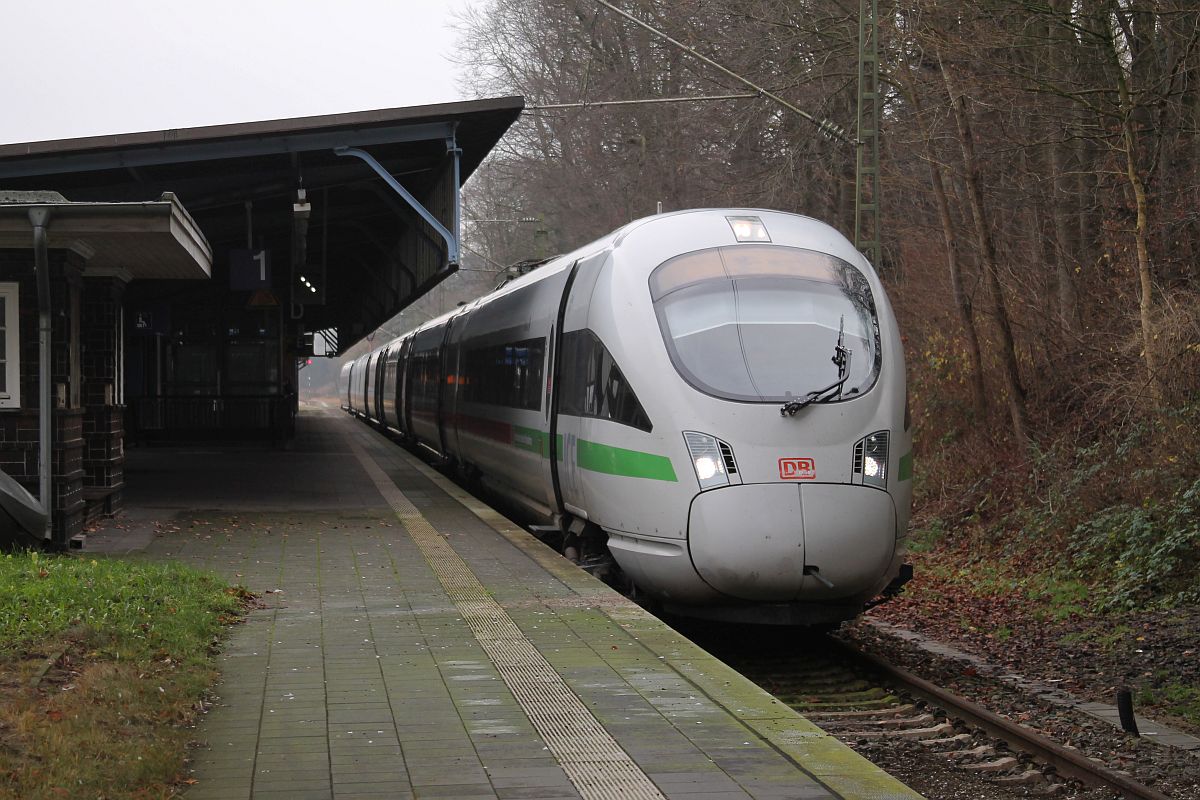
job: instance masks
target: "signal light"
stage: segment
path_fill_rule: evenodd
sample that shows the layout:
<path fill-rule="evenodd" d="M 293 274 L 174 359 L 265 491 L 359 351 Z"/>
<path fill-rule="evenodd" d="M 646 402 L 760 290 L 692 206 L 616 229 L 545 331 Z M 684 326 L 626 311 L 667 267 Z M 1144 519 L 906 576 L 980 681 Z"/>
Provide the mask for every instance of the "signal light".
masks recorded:
<path fill-rule="evenodd" d="M 300 304 L 321 305 L 326 302 L 325 272 L 323 265 L 310 263 L 303 268 L 304 272 L 295 274 L 298 281 L 295 287 L 294 300 Z"/>

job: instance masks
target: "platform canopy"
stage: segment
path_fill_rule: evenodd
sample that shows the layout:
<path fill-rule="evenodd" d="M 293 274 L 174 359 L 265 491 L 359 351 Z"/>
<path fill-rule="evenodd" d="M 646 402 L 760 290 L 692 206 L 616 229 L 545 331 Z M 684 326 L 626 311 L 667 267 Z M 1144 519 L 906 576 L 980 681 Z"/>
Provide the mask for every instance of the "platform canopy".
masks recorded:
<path fill-rule="evenodd" d="M 48 246 L 53 249 L 73 250 L 85 259 L 91 274 L 125 275 L 129 279 L 202 279 L 211 277 L 212 252 L 195 222 L 172 194 L 167 193 L 153 202 L 69 202 L 56 193 L 40 192 L 0 192 L 0 249 L 33 249 L 29 209 L 40 208 L 49 210 Z"/>
<path fill-rule="evenodd" d="M 429 290 L 456 269 L 458 190 L 522 111 L 523 98 L 509 97 L 321 116 L 18 144 L 0 145 L 0 190 L 50 190 L 73 202 L 120 203 L 154 201 L 171 192 L 194 219 L 213 251 L 214 279 L 226 274 L 237 251 L 269 251 L 275 276 L 271 289 L 306 331 L 337 330 L 336 348 L 340 353 Z"/>

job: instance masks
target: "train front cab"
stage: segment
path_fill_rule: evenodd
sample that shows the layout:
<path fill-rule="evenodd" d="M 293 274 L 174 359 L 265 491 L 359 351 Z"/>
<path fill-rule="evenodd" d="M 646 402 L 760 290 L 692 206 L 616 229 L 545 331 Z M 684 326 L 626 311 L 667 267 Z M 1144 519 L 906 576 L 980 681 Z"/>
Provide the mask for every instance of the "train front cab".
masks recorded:
<path fill-rule="evenodd" d="M 911 499 L 911 437 L 906 425 L 903 357 L 894 318 L 877 277 L 843 237 L 820 223 L 800 217 L 770 215 L 774 242 L 711 243 L 680 230 L 673 238 L 700 242 L 694 251 L 624 271 L 627 281 L 596 288 L 615 297 L 629 296 L 650 271 L 648 306 L 653 329 L 645 332 L 618 315 L 595 323 L 629 366 L 630 380 L 645 396 L 650 419 L 679 470 L 674 483 L 664 480 L 652 490 L 661 498 L 672 492 L 682 501 L 657 504 L 688 509 L 682 520 L 657 519 L 658 529 L 616 524 L 608 546 L 637 584 L 656 588 L 666 606 L 714 617 L 805 624 L 851 618 L 899 573 Z M 780 415 L 783 404 L 840 382 L 840 386 L 791 416 Z M 628 491 L 623 500 L 610 489 L 606 504 L 633 505 Z M 835 360 L 839 343 L 849 354 L 844 374 Z M 821 251 L 790 244 L 820 242 Z M 592 480 L 593 495 L 604 490 Z"/>

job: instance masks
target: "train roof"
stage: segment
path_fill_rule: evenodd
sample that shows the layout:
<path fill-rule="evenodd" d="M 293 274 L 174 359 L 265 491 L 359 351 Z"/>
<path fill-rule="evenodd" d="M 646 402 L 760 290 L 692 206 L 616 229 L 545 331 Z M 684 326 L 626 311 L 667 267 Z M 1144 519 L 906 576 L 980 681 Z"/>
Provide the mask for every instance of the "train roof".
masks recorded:
<path fill-rule="evenodd" d="M 685 216 L 715 213 L 722 215 L 761 215 L 784 216 L 806 221 L 838 237 L 845 238 L 827 223 L 810 216 L 770 209 L 733 207 L 725 208 L 708 208 L 686 209 L 652 215 L 634 220 L 599 238 L 569 252 L 552 257 L 541 266 L 526 274 L 516 278 L 493 291 L 420 324 L 383 344 L 360 358 L 365 358 L 423 330 L 442 325 L 452 318 L 485 304 L 493 299 L 549 278 L 570 267 L 577 260 L 605 250 L 617 249 L 632 232 L 660 221 Z"/>

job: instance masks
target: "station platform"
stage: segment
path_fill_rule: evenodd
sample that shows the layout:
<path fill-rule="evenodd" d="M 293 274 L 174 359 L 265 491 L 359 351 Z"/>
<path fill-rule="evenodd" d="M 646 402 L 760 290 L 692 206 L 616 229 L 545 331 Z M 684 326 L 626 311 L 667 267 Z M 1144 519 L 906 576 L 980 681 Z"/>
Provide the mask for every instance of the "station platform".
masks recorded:
<path fill-rule="evenodd" d="M 814 799 L 877 800 L 920 797 L 640 608 L 582 571 L 380 434 L 338 410 L 307 408 L 298 419 L 296 441 L 286 452 L 255 447 L 140 448 L 127 453 L 127 513 L 88 537 L 87 550 L 154 559 L 176 559 L 210 570 L 261 595 L 263 605 L 235 628 L 220 657 L 222 676 L 213 707 L 197 730 L 188 800 L 347 798 L 583 798 Z"/>

